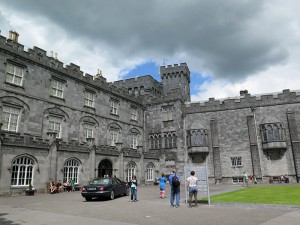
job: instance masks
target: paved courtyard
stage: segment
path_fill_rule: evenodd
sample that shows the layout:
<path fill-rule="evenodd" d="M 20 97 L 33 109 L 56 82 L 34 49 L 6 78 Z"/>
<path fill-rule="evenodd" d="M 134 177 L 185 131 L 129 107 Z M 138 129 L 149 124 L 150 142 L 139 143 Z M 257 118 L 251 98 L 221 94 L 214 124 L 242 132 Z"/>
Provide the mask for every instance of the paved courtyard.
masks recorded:
<path fill-rule="evenodd" d="M 87 225 L 92 224 L 115 225 L 132 225 L 136 224 L 143 225 L 192 225 L 196 224 L 211 225 L 280 225 L 298 225 L 300 220 L 300 207 L 274 206 L 263 206 L 243 204 L 213 204 L 209 205 L 205 204 L 200 204 L 198 208 L 188 208 L 184 201 L 185 200 L 184 191 L 181 192 L 181 206 L 178 208 L 169 208 L 169 189 L 167 189 L 167 199 L 159 199 L 159 190 L 157 186 L 147 186 L 138 188 L 138 202 L 130 202 L 130 196 L 116 198 L 113 200 L 98 200 L 87 202 L 81 197 L 80 192 L 65 193 L 50 195 L 52 194 L 37 194 L 34 196 L 24 196 L 0 197 L 0 224 L 3 225 L 71 225 Z M 211 195 L 241 188 L 239 185 L 211 185 L 210 189 Z"/>

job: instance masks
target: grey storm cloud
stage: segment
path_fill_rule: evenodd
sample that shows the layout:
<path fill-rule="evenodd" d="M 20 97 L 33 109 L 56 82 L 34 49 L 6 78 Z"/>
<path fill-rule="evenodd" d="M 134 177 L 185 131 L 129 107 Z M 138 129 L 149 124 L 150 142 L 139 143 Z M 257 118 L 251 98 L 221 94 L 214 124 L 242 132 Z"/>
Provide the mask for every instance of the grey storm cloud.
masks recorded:
<path fill-rule="evenodd" d="M 74 0 L 70 1 L 54 0 L 25 0 L 21 1 L 11 0 L 4 0 L 1 4 L 20 12 L 29 14 L 33 16 L 43 17 L 60 27 L 72 36 L 95 45 L 105 44 L 116 53 L 119 58 L 152 58 L 159 57 L 167 59 L 182 53 L 186 54 L 186 62 L 190 58 L 198 68 L 211 72 L 214 76 L 226 78 L 230 80 L 238 80 L 243 79 L 249 75 L 279 63 L 283 63 L 288 58 L 289 54 L 287 47 L 281 42 L 287 29 L 285 25 L 265 18 L 265 12 L 270 14 L 268 2 L 261 0 L 229 0 L 225 1 L 211 0 L 186 0 L 182 1 L 168 0 L 152 0 L 147 1 L 127 0 L 112 1 L 92 0 Z"/>

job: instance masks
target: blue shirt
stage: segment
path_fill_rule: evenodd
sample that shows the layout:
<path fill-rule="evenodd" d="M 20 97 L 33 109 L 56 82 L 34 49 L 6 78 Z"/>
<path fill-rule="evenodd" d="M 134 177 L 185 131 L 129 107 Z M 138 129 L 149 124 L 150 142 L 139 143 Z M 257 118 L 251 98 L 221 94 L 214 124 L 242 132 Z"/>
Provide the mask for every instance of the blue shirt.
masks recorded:
<path fill-rule="evenodd" d="M 174 173 L 169 176 L 169 181 L 171 187 L 172 185 L 172 177 L 176 175 Z M 180 181 L 180 178 L 177 174 L 176 176 Z"/>
<path fill-rule="evenodd" d="M 165 189 L 165 184 L 167 181 L 168 180 L 164 177 L 160 177 L 162 178 L 159 178 L 160 184 L 160 189 Z"/>

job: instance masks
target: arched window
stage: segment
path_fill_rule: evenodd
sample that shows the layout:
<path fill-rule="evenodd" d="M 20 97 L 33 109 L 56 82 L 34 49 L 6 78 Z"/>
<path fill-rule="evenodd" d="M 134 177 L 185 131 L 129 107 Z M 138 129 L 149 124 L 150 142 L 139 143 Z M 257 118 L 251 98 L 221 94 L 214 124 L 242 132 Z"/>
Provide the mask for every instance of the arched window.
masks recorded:
<path fill-rule="evenodd" d="M 150 135 L 150 149 L 161 149 L 162 147 L 162 139 L 161 134 L 153 134 L 155 135 Z"/>
<path fill-rule="evenodd" d="M 74 159 L 70 159 L 65 162 L 63 172 L 64 170 L 64 174 L 63 181 L 64 183 L 68 181 L 66 180 L 70 180 L 73 179 L 75 184 L 78 184 L 78 179 L 79 165 L 80 165 L 78 160 Z"/>
<path fill-rule="evenodd" d="M 34 163 L 32 159 L 28 157 L 24 156 L 22 157 L 20 157 L 14 160 L 12 164 L 12 170 L 11 185 L 14 186 L 29 186 L 30 182 L 32 181 L 33 173 L 33 167 Z"/>
<path fill-rule="evenodd" d="M 260 129 L 263 142 L 272 142 L 285 141 L 285 131 L 282 125 L 283 124 L 275 123 L 273 124 L 264 124 L 260 125 Z"/>
<path fill-rule="evenodd" d="M 188 146 L 191 147 L 202 146 L 206 147 L 207 145 L 207 130 L 205 129 L 201 129 L 197 130 L 189 130 L 188 133 L 187 142 L 188 140 Z"/>
<path fill-rule="evenodd" d="M 165 135 L 164 133 L 165 148 L 176 148 L 176 146 L 177 138 L 175 133 L 166 133 Z"/>
<path fill-rule="evenodd" d="M 154 167 L 153 163 L 149 163 L 147 166 L 147 177 L 146 175 L 147 181 L 154 181 Z"/>
<path fill-rule="evenodd" d="M 133 178 L 131 177 L 136 174 L 136 167 L 135 163 L 131 162 L 129 164 L 128 162 L 127 175 L 127 181 L 129 181 Z"/>

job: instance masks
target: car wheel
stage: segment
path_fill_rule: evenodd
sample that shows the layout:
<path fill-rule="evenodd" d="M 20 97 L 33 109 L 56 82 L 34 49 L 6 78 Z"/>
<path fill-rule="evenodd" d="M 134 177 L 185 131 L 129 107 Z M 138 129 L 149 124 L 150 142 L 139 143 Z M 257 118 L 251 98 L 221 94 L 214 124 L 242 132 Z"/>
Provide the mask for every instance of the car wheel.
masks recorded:
<path fill-rule="evenodd" d="M 86 201 L 91 201 L 93 199 L 90 197 L 85 197 Z"/>
<path fill-rule="evenodd" d="M 110 194 L 110 199 L 113 200 L 115 196 L 113 189 Z"/>

